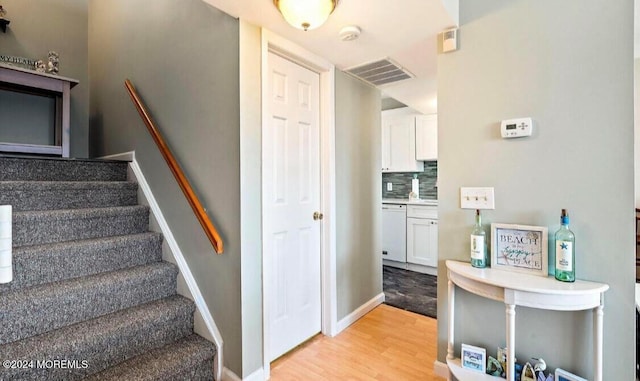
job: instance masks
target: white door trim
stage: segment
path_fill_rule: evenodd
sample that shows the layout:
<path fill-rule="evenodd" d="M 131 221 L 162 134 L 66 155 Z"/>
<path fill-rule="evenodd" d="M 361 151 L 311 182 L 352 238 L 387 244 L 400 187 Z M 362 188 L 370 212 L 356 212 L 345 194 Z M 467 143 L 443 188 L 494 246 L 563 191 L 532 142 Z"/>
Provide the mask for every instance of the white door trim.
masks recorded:
<path fill-rule="evenodd" d="M 321 189 L 321 210 L 324 214 L 324 218 L 321 231 L 322 326 L 322 334 L 333 337 L 337 332 L 336 258 L 335 197 L 335 67 L 330 62 L 285 39 L 265 29 L 262 29 L 262 58 L 261 73 L 262 123 L 263 129 L 266 124 L 265 101 L 268 89 L 266 85 L 268 69 L 267 65 L 269 50 L 304 67 L 320 74 L 320 133 Z M 270 361 L 268 345 L 269 330 L 268 321 L 269 311 L 267 286 L 263 275 L 263 363 L 265 379 L 270 379 Z M 265 248 L 263 239 L 263 272 L 265 267 Z M 264 182 L 261 190 L 264 197 Z M 263 199 L 263 208 L 265 204 Z"/>

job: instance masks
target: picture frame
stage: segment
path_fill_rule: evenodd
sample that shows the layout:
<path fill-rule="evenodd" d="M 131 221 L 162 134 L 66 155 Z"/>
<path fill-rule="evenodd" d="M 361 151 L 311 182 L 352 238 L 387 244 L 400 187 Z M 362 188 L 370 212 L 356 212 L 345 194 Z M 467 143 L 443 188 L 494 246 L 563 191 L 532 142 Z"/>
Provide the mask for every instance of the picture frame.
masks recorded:
<path fill-rule="evenodd" d="M 491 268 L 521 273 L 526 273 L 541 276 L 548 276 L 548 227 L 524 225 L 496 223 L 491 223 Z"/>
<path fill-rule="evenodd" d="M 464 368 L 482 373 L 486 373 L 486 349 L 466 344 L 462 344 L 461 353 L 461 364 L 463 368 Z"/>
<path fill-rule="evenodd" d="M 559 368 L 558 367 L 555 371 L 555 381 L 588 381 L 584 378 L 580 377 L 576 375 Z"/>

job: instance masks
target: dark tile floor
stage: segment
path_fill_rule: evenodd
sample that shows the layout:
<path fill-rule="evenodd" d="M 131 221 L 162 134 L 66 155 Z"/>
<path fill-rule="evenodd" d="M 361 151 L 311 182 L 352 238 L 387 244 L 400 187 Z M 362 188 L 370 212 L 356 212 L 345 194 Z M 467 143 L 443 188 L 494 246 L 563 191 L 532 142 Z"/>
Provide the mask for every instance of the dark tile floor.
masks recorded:
<path fill-rule="evenodd" d="M 437 277 L 430 275 L 396 268 L 387 266 L 383 266 L 383 289 L 385 296 L 385 304 L 434 318 L 437 318 Z"/>

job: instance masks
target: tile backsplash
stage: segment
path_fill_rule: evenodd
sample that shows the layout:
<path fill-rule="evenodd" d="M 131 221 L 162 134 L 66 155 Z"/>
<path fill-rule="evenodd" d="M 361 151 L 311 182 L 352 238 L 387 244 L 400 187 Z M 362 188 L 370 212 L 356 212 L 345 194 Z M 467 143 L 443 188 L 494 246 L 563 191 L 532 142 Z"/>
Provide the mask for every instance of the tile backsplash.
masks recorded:
<path fill-rule="evenodd" d="M 420 184 L 420 199 L 437 199 L 437 189 L 436 185 L 437 177 L 437 161 L 424 163 L 424 172 L 382 173 L 382 198 L 394 198 L 403 199 L 408 198 L 411 188 L 411 181 L 416 173 Z M 386 186 L 387 182 L 393 183 L 393 190 L 388 192 Z"/>

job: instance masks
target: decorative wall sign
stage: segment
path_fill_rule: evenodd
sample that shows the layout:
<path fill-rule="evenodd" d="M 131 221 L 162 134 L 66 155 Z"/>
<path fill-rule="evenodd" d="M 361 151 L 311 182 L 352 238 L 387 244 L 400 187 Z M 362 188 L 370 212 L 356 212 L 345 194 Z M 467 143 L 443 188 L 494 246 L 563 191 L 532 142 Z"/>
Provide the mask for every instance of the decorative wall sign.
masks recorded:
<path fill-rule="evenodd" d="M 543 276 L 548 276 L 548 231 L 547 227 L 491 223 L 492 232 L 491 239 L 492 244 L 491 249 L 491 268 L 527 273 Z"/>
<path fill-rule="evenodd" d="M 3 55 L 0 54 L 0 63 L 3 63 L 31 70 L 35 70 L 36 66 L 36 60 L 34 60 L 22 57 Z"/>

